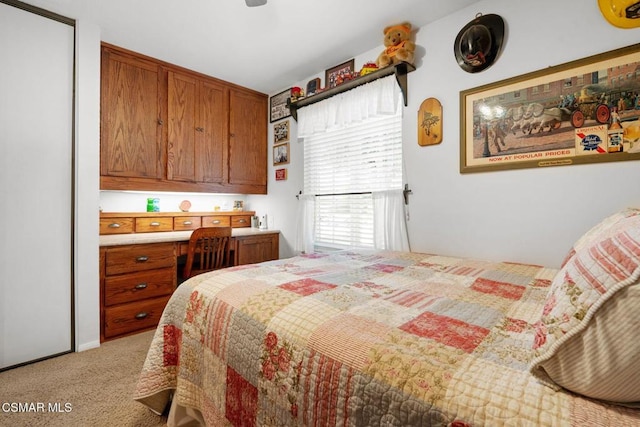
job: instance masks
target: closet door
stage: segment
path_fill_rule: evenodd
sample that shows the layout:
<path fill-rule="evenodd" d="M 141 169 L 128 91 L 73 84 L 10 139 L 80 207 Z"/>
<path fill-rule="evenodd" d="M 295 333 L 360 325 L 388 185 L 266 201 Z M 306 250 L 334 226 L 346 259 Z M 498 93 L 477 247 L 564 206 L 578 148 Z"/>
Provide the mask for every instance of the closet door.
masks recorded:
<path fill-rule="evenodd" d="M 26 10 L 0 2 L 0 283 L 0 370 L 73 350 L 72 315 L 73 263 L 73 137 L 74 21 L 59 18 L 53 19 L 43 15 L 40 10 L 21 4 Z"/>

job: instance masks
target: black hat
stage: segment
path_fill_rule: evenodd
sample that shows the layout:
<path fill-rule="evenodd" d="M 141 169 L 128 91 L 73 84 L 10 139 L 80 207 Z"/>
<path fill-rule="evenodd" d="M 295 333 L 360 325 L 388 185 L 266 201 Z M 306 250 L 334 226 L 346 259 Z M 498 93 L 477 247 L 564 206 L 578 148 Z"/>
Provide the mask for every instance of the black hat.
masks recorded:
<path fill-rule="evenodd" d="M 457 62 L 463 70 L 473 73 L 481 71 L 491 66 L 498 56 L 501 48 L 504 36 L 504 20 L 498 15 L 494 14 L 484 15 L 478 14 L 475 19 L 470 22 L 462 28 L 455 39 L 454 52 Z"/>

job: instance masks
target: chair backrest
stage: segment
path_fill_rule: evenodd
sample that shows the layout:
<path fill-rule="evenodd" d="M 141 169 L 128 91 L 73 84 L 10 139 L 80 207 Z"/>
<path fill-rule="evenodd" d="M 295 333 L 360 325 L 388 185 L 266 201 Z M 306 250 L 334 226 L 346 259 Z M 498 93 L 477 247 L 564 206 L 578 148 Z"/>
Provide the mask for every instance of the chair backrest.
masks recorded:
<path fill-rule="evenodd" d="M 203 227 L 197 229 L 192 232 L 189 242 L 187 256 L 187 260 L 183 272 L 183 276 L 185 279 L 205 272 L 228 267 L 233 265 L 231 257 L 231 227 Z"/>

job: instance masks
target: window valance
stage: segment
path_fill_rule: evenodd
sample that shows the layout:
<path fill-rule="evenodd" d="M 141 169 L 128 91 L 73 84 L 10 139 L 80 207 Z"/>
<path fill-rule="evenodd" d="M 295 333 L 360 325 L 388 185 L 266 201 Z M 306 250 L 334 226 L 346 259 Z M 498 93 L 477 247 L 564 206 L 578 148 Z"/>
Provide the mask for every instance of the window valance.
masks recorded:
<path fill-rule="evenodd" d="M 394 76 L 390 75 L 336 95 L 298 110 L 298 137 L 303 138 L 321 132 L 338 128 L 362 121 L 366 119 L 386 115 L 395 115 L 402 104 L 401 90 Z"/>

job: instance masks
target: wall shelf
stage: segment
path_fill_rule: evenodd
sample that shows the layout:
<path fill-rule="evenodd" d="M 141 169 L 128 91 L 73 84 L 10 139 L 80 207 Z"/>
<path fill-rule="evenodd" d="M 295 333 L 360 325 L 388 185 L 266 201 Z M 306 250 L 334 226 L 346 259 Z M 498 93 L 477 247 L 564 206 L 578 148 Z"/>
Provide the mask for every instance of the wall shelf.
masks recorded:
<path fill-rule="evenodd" d="M 292 117 L 297 121 L 297 110 L 301 108 L 326 99 L 337 94 L 344 92 L 359 86 L 393 74 L 394 74 L 403 94 L 404 105 L 407 106 L 407 74 L 415 70 L 415 66 L 406 62 L 402 62 L 393 66 L 389 66 L 382 68 L 370 73 L 345 82 L 337 86 L 311 96 L 299 99 L 294 102 L 288 101 L 288 105 Z"/>

